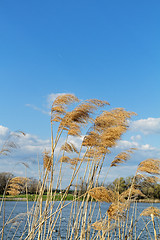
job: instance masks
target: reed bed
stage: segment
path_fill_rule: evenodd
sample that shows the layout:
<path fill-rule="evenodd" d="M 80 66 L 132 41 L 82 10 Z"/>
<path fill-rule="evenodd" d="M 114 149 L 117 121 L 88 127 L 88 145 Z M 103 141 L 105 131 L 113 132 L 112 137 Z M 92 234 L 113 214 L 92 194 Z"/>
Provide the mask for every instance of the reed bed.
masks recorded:
<path fill-rule="evenodd" d="M 147 178 L 155 181 L 158 177 L 160 173 L 160 160 L 156 159 L 148 159 L 140 163 L 138 167 L 130 188 L 126 191 L 120 194 L 118 187 L 114 190 L 105 188 L 104 184 L 108 173 L 111 169 L 127 162 L 136 149 L 129 149 L 118 154 L 108 166 L 108 171 L 101 186 L 98 185 L 104 163 L 106 164 L 108 155 L 116 145 L 128 128 L 128 121 L 135 113 L 129 112 L 122 108 L 113 109 L 109 111 L 105 110 L 109 104 L 108 102 L 95 99 L 91 99 L 81 102 L 78 98 L 71 94 L 65 94 L 57 97 L 53 103 L 51 110 L 51 152 L 44 150 L 43 157 L 43 167 L 32 208 L 28 208 L 28 199 L 27 202 L 27 213 L 12 217 L 13 211 L 7 219 L 5 216 L 5 194 L 19 194 L 23 186 L 25 185 L 27 197 L 27 176 L 23 178 L 17 177 L 9 180 L 4 193 L 4 199 L 1 204 L 1 212 L 3 223 L 0 233 L 1 239 L 17 239 L 16 234 L 19 230 L 22 223 L 23 229 L 22 234 L 18 239 L 30 240 L 35 239 L 41 240 L 62 239 L 61 234 L 63 227 L 62 222 L 65 209 L 70 209 L 70 212 L 65 233 L 65 239 L 89 240 L 100 239 L 140 239 L 145 230 L 148 239 L 158 239 L 158 232 L 157 225 L 160 215 L 160 210 L 154 207 L 148 208 L 138 215 L 137 212 L 137 196 L 146 197 L 135 185 L 135 179 L 139 177 Z M 74 186 L 73 200 L 68 202 L 66 200 L 70 190 Z M 108 202 L 110 206 L 106 209 L 105 214 L 102 214 L 102 202 Z M 137 224 L 141 219 L 143 226 L 141 233 L 137 233 Z M 61 193 L 61 198 L 59 202 L 56 201 L 56 195 L 59 190 Z M 62 194 L 62 187 L 68 178 L 68 185 Z M 148 226 L 151 222 L 154 234 L 149 233 Z M 11 226 L 7 236 L 4 234 L 6 226 Z M 9 152 L 4 146 L 0 154 L 5 154 Z M 47 196 L 46 201 L 43 201 L 43 194 L 47 189 Z M 77 146 L 73 143 L 77 140 L 81 143 Z M 66 168 L 71 174 L 66 176 Z M 95 209 L 97 209 L 96 218 L 94 217 Z M 55 190 L 53 193 L 53 186 L 55 186 Z M 9 147 L 16 147 L 12 145 Z"/>

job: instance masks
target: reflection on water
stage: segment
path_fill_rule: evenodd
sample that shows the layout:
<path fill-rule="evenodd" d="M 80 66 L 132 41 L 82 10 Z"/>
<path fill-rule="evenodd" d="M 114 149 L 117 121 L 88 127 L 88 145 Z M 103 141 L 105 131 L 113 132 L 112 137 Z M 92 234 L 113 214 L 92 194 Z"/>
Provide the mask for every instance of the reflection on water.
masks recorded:
<path fill-rule="evenodd" d="M 6 201 L 5 206 L 5 223 L 8 219 L 8 223 L 5 227 L 4 234 L 4 240 L 11 239 L 12 239 L 14 235 L 14 239 L 19 239 L 22 235 L 24 233 L 24 229 L 26 229 L 26 231 L 22 238 L 24 240 L 26 235 L 27 237 L 27 227 L 25 227 L 27 222 L 26 220 L 27 218 L 27 206 L 26 202 L 21 201 L 17 203 L 13 201 Z M 66 239 L 66 237 L 68 222 L 70 215 L 71 204 L 69 204 L 62 210 L 61 227 L 59 231 L 59 223 L 58 221 L 54 230 L 54 238 L 52 239 Z M 151 217 L 143 217 L 145 218 L 140 218 L 137 225 L 136 224 L 137 230 L 137 234 L 136 239 L 143 228 L 150 218 Z M 137 206 L 137 218 L 143 210 L 151 205 L 150 203 L 138 203 Z M 104 216 L 110 204 L 108 203 L 102 203 L 100 204 L 101 208 L 101 215 Z M 92 220 L 92 224 L 93 223 L 98 220 L 97 218 L 99 210 L 99 203 L 97 203 L 94 212 Z M 151 239 L 145 228 L 145 230 L 141 236 L 140 239 Z M 154 235 L 152 223 L 151 223 L 147 226 L 153 239 L 154 239 Z M 3 223 L 3 208 L 0 217 L 0 229 L 2 229 Z M 156 217 L 155 220 L 157 232 L 160 232 L 159 229 L 160 221 L 159 223 Z M 155 203 L 151 204 L 155 207 L 160 208 L 160 203 Z M 59 202 L 57 201 L 54 206 L 53 211 L 54 212 L 58 206 Z M 31 211 L 33 204 L 33 202 L 29 202 L 29 211 Z M 132 216 L 132 210 L 134 210 L 134 207 L 132 203 L 130 214 L 130 219 Z M 117 239 L 119 238 L 115 236 L 113 239 Z M 66 200 L 65 204 L 69 203 Z M 43 207 L 45 203 L 46 202 L 43 202 Z M 90 202 L 89 204 L 88 208 L 89 206 L 90 208 Z M 129 225 L 130 223 L 132 221 L 129 221 Z M 81 202 L 78 203 L 81 204 Z"/>

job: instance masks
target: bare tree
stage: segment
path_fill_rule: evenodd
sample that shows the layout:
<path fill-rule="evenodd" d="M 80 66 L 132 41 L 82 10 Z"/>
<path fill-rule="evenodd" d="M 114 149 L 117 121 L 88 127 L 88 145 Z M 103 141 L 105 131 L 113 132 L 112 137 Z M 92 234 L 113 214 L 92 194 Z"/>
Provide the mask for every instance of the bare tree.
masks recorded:
<path fill-rule="evenodd" d="M 0 175 L 0 194 L 3 194 L 6 186 L 9 180 L 13 178 L 13 174 L 9 172 L 1 172 Z"/>

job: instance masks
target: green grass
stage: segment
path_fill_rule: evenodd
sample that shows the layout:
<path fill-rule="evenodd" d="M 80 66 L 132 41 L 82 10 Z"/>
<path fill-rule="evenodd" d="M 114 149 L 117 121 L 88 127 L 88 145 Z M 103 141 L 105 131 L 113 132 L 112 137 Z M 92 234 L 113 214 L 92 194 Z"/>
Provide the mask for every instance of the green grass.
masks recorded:
<path fill-rule="evenodd" d="M 5 200 L 14 201 L 19 200 L 17 199 L 24 200 L 22 199 L 26 200 L 26 195 L 24 194 L 19 194 L 21 195 L 16 195 L 14 196 L 10 195 L 6 195 L 5 198 Z M 28 194 L 28 200 L 30 201 L 34 201 L 37 195 L 35 194 Z M 62 195 L 58 193 L 57 193 L 55 197 L 55 201 L 60 201 L 63 195 Z M 68 194 L 68 196 L 64 199 L 67 201 L 71 201 L 73 200 L 73 196 L 72 194 Z M 47 197 L 47 195 L 43 195 L 43 201 L 46 201 Z M 3 195 L 0 195 L 0 199 L 3 198 Z"/>

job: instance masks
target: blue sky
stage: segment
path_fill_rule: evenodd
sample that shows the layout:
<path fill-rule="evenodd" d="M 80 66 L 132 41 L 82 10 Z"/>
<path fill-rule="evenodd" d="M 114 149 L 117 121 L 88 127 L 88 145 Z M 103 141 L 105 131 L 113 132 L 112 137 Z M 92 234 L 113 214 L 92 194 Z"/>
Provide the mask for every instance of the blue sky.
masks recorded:
<path fill-rule="evenodd" d="M 35 136 L 40 141 L 48 141 L 50 137 L 49 115 L 45 114 L 49 109 L 49 95 L 60 93 L 72 93 L 81 99 L 96 98 L 106 100 L 111 104 L 111 108 L 118 107 L 123 107 L 127 110 L 137 112 L 137 116 L 133 118 L 134 124 L 134 130 L 126 134 L 126 141 L 135 142 L 142 146 L 148 144 L 159 152 L 155 157 L 159 157 L 160 145 L 159 147 L 160 121 L 159 107 L 160 97 L 160 70 L 159 66 L 160 60 L 160 18 L 159 11 L 160 5 L 159 1 L 136 0 L 132 1 L 105 0 L 99 1 L 92 0 L 70 1 L 43 1 L 39 0 L 17 1 L 7 1 L 0 1 L 0 118 L 1 129 L 5 127 L 10 131 L 22 130 L 31 136 Z M 2 157 L 0 166 L 5 166 Z"/>

